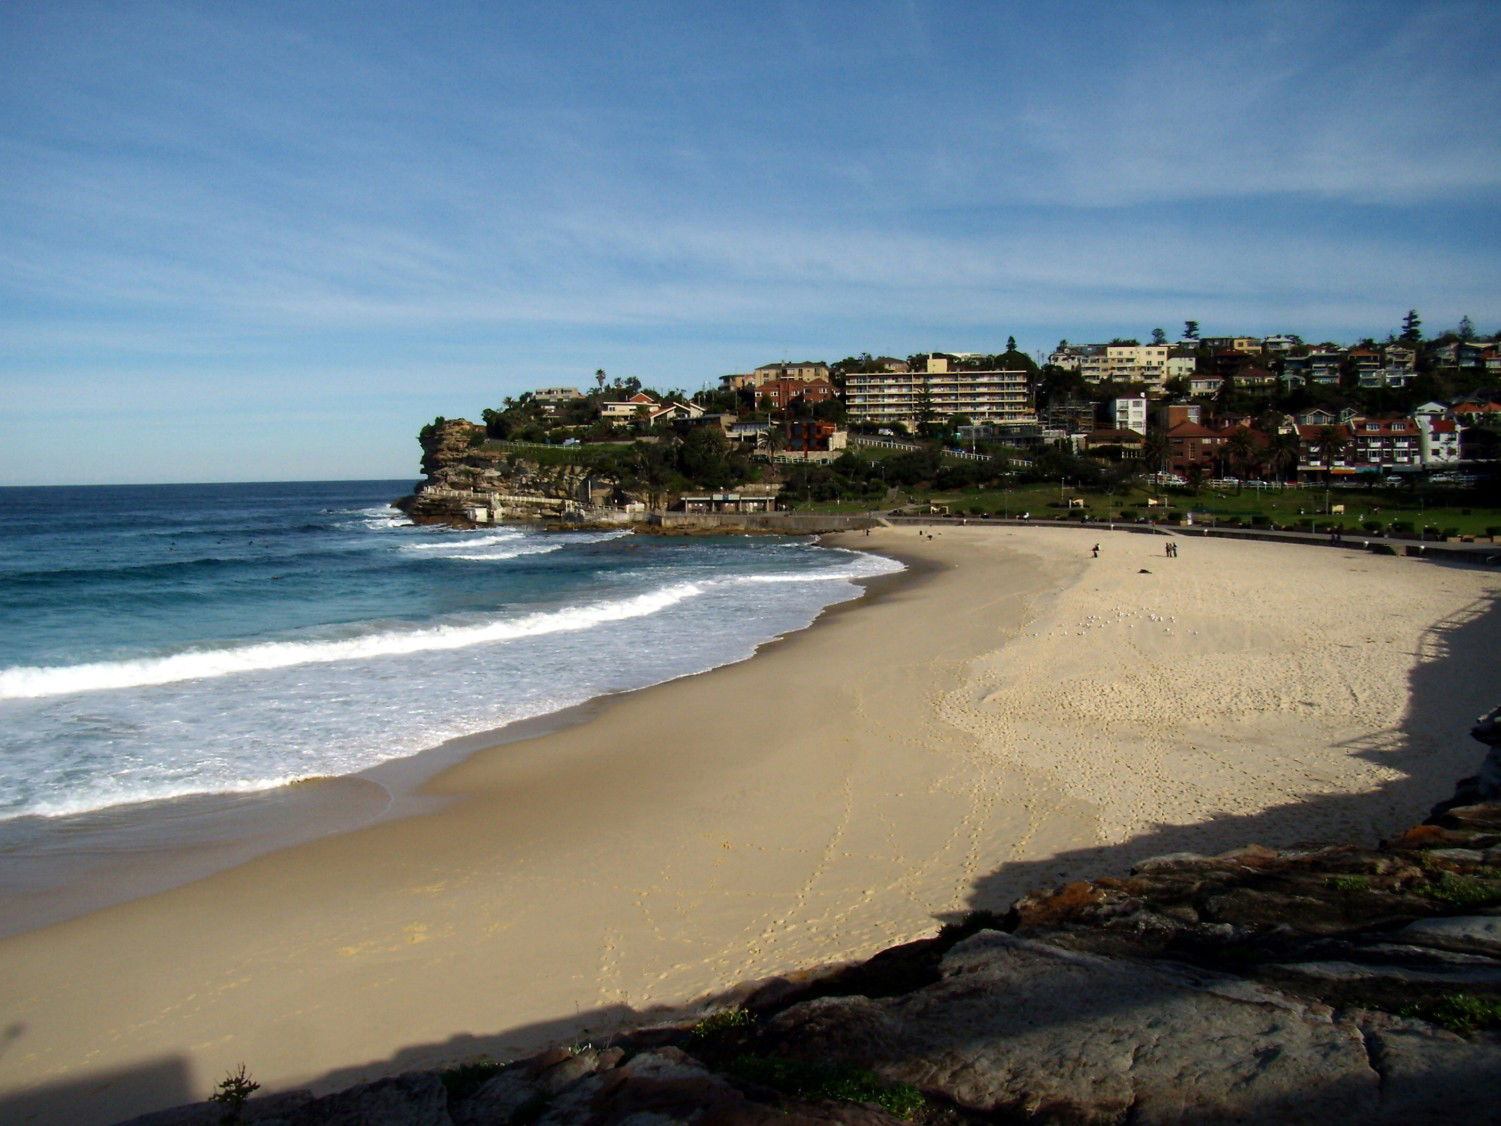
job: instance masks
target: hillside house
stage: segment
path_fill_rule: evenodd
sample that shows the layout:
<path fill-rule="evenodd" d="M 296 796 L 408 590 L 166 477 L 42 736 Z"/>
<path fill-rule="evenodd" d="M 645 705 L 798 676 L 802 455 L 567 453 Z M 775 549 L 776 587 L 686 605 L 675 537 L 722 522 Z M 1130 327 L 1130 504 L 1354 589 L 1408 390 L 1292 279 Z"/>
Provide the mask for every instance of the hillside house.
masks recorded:
<path fill-rule="evenodd" d="M 1081 445 L 1084 452 L 1096 451 L 1104 448 L 1112 449 L 1119 448 L 1124 459 L 1139 459 L 1144 448 L 1145 438 L 1143 433 L 1129 428 L 1112 428 L 1093 431 L 1083 437 Z"/>
<path fill-rule="evenodd" d="M 649 410 L 647 417 L 648 423 L 654 425 L 659 422 L 692 421 L 705 415 L 704 408 L 690 401 L 679 401 L 673 400 Z"/>
<path fill-rule="evenodd" d="M 628 400 L 603 402 L 600 406 L 602 419 L 611 422 L 628 422 L 650 414 L 660 406 L 659 402 L 652 396 L 644 392 L 636 392 Z"/>

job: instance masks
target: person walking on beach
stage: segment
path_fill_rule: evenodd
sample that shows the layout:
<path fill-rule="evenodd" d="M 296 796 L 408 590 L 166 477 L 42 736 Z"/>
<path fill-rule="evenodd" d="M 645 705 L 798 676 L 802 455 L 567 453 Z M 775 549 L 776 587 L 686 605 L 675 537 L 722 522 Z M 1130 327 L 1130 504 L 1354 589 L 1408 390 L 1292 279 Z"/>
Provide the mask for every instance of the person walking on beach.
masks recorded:
<path fill-rule="evenodd" d="M 1093 545 L 1092 553 L 1092 557 L 1098 558 L 1100 549 L 1100 545 L 1097 543 Z"/>

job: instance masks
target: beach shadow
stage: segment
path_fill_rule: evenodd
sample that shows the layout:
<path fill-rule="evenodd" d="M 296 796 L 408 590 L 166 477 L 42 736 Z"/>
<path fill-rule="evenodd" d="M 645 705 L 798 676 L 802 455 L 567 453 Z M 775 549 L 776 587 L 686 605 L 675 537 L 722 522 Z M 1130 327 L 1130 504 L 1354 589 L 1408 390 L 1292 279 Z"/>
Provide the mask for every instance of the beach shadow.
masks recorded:
<path fill-rule="evenodd" d="M 307 1085 L 319 1092 L 336 1091 L 382 1076 L 422 1070 L 437 1070 L 460 1063 L 480 1061 L 503 1063 L 531 1055 L 550 1046 L 573 1046 L 589 1044 L 597 1048 L 607 1047 L 612 1038 L 624 1031 L 672 1019 L 679 1011 L 668 1007 L 640 1010 L 624 1005 L 612 1005 L 566 1017 L 517 1026 L 495 1034 L 479 1035 L 469 1033 L 457 1034 L 443 1041 L 408 1046 L 383 1059 L 331 1071 Z"/>
<path fill-rule="evenodd" d="M 1427 629 L 1418 643 L 1419 662 L 1408 677 L 1408 704 L 1401 722 L 1393 728 L 1367 732 L 1335 745 L 1396 775 L 1367 793 L 1318 794 L 1251 814 L 1223 814 L 1193 825 L 1164 825 L 1120 843 L 1070 851 L 1040 860 L 1005 864 L 975 881 L 968 900 L 971 910 L 1003 911 L 1019 896 L 1067 881 L 1123 875 L 1146 858 L 1178 852 L 1212 854 L 1252 844 L 1280 847 L 1303 843 L 1347 843 L 1371 845 L 1420 821 L 1435 804 L 1450 799 L 1459 780 L 1476 774 L 1487 749 L 1470 738 L 1469 723 L 1454 727 L 1455 696 L 1477 668 L 1496 669 L 1495 642 L 1501 623 L 1501 598 L 1487 595 Z M 1471 705 L 1476 718 L 1501 702 L 1501 682 L 1484 688 Z M 1368 825 L 1366 838 L 1349 840 L 1349 825 Z M 1428 745 L 1436 731 L 1444 734 L 1439 751 Z M 954 922 L 963 915 L 936 917 L 942 922 Z"/>
<path fill-rule="evenodd" d="M 84 1122 L 110 1123 L 159 1108 L 173 1107 L 206 1097 L 207 1093 L 196 1085 L 190 1064 L 184 1057 L 166 1056 L 126 1068 L 92 1073 L 73 1079 L 0 1095 L 0 1122 L 22 1126 L 72 1126 Z M 11 1045 L 24 1033 L 24 1026 L 13 1025 L 5 1033 Z"/>

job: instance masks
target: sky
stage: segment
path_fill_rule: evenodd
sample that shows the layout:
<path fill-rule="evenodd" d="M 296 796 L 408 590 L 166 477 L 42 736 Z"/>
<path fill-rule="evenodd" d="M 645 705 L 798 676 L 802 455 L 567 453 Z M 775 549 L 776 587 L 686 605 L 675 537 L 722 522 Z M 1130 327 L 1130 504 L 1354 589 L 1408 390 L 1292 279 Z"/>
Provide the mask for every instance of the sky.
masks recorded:
<path fill-rule="evenodd" d="M 1469 316 L 1484 335 L 1501 329 L 1501 69 L 1494 61 L 1501 7 L 1493 3 L 919 3 L 500 3 L 110 3 L 0 1 L 0 485 L 416 477 L 418 428 L 435 416 L 469 417 L 527 389 L 589 384 L 596 369 L 690 392 L 766 362 L 935 351 L 1049 351 L 1059 342 L 1179 332 L 1193 318 L 1206 335 L 1297 333 L 1310 340 L 1384 339 L 1413 307 L 1433 333 Z"/>

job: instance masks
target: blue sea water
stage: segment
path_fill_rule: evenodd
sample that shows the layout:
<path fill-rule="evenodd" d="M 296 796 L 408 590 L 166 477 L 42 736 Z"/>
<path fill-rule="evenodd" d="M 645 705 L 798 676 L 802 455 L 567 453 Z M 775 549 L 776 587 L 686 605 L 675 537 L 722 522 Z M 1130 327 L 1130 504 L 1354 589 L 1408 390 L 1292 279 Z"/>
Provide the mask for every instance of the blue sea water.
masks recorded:
<path fill-rule="evenodd" d="M 858 596 L 854 580 L 899 568 L 887 559 L 821 546 L 802 538 L 736 537 L 685 539 L 511 527 L 466 531 L 413 526 L 388 504 L 410 481 L 0 489 L 0 820 L 73 814 L 189 794 L 245 793 L 311 777 L 347 774 L 467 735 L 743 659 L 772 638 L 807 625 L 823 607 Z"/>

